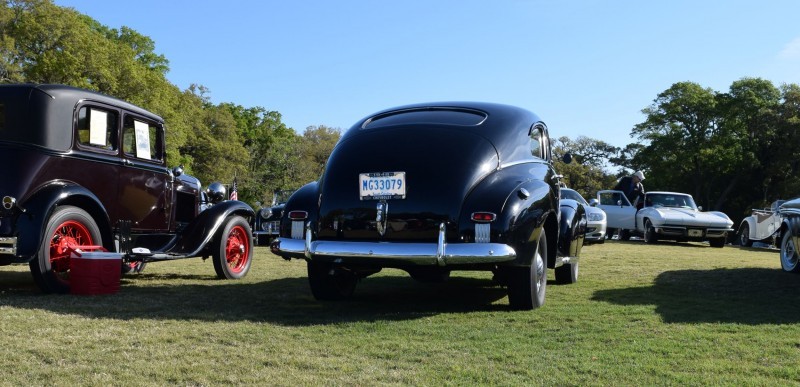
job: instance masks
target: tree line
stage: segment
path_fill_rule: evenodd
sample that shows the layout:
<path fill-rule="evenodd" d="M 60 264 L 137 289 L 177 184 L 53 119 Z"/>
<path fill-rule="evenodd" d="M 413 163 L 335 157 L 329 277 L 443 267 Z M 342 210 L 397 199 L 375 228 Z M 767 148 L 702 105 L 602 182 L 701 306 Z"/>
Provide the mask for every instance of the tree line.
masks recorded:
<path fill-rule="evenodd" d="M 319 177 L 325 160 L 339 137 L 340 129 L 322 125 L 307 127 L 302 135 L 282 123 L 280 113 L 260 107 L 247 107 L 232 103 L 211 104 L 208 90 L 201 85 L 193 85 L 183 91 L 168 81 L 169 62 L 165 56 L 154 52 L 156 42 L 128 27 L 110 28 L 73 9 L 55 5 L 51 0 L 6 0 L 0 7 L 0 83 L 52 83 L 69 85 L 97 91 L 125 100 L 160 115 L 166 122 L 167 161 L 173 166 L 183 165 L 186 172 L 198 177 L 205 185 L 216 180 L 230 185 L 236 178 L 239 199 L 252 203 L 271 200 L 273 190 L 296 188 Z"/>
<path fill-rule="evenodd" d="M 167 123 L 167 159 L 171 165 L 180 165 L 204 182 L 237 180 L 240 199 L 251 203 L 270 200 L 273 190 L 296 188 L 319 177 L 331 150 L 340 137 L 340 129 L 322 125 L 307 127 L 302 135 L 283 123 L 279 112 L 260 107 L 245 107 L 232 102 L 212 104 L 208 89 L 197 83 L 182 91 L 166 79 L 170 63 L 164 55 L 155 53 L 153 40 L 127 27 L 112 29 L 73 9 L 57 6 L 50 0 L 6 0 L 0 8 L 0 83 L 58 83 L 95 90 L 133 103 L 162 116 Z M 677 82 L 661 93 L 642 112 L 646 118 L 630 130 L 635 142 L 621 148 L 584 136 L 573 139 L 562 137 L 553 141 L 556 159 L 570 151 L 577 161 L 567 165 L 555 161 L 567 184 L 590 199 L 599 190 L 612 188 L 617 178 L 637 170 L 645 170 L 647 190 L 666 190 L 690 193 L 703 208 L 725 211 L 736 221 L 749 213 L 749 208 L 764 207 L 773 200 L 800 197 L 800 180 L 794 178 L 798 167 L 797 143 L 800 135 L 800 86 L 793 84 L 775 85 L 761 78 L 743 78 L 732 83 L 728 91 L 715 91 L 693 82 Z"/>

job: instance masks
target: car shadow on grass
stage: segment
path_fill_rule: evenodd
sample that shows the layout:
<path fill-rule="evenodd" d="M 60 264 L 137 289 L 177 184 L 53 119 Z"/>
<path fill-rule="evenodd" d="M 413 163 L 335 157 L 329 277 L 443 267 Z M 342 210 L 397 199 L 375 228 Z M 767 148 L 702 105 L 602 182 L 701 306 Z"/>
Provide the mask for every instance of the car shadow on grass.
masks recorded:
<path fill-rule="evenodd" d="M 668 271 L 658 275 L 651 286 L 596 291 L 591 299 L 622 305 L 655 305 L 657 311 L 666 323 L 734 323 L 754 325 L 763 324 L 791 324 L 800 322 L 800 304 L 797 300 L 800 289 L 800 276 L 773 269 L 751 268 L 735 269 L 689 270 Z"/>
<path fill-rule="evenodd" d="M 86 296 L 41 294 L 33 283 L 28 273 L 0 273 L 0 308 L 5 307 L 42 310 L 60 314 L 74 314 L 90 318 L 221 321 L 249 321 L 266 322 L 290 326 L 355 322 L 416 319 L 438 314 L 504 311 L 510 310 L 506 303 L 496 303 L 506 296 L 506 289 L 488 279 L 454 276 L 444 283 L 432 284 L 416 282 L 407 276 L 382 276 L 361 280 L 351 300 L 324 302 L 315 300 L 310 293 L 307 277 L 284 278 L 260 282 L 216 280 L 209 281 L 205 278 L 181 275 L 178 281 L 187 280 L 184 284 L 178 283 L 164 284 L 164 275 L 150 275 L 143 273 L 133 279 L 123 279 L 119 292 L 114 294 Z"/>

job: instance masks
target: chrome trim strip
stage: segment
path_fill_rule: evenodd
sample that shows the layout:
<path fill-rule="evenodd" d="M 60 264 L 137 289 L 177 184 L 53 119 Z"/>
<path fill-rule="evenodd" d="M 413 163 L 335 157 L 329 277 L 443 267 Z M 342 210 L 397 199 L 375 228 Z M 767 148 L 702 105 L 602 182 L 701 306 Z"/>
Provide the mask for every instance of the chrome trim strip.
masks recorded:
<path fill-rule="evenodd" d="M 475 223 L 475 243 L 490 243 L 490 223 Z"/>
<path fill-rule="evenodd" d="M 439 265 L 443 266 L 464 264 L 504 262 L 514 260 L 517 255 L 515 250 L 510 246 L 498 243 L 458 243 L 454 244 L 438 243 L 365 242 L 329 241 L 311 241 L 311 234 L 309 229 L 306 240 L 300 240 L 282 237 L 277 238 L 277 250 L 293 257 L 310 259 L 325 258 L 371 258 L 393 260 L 402 263 L 422 265 Z"/>
<path fill-rule="evenodd" d="M 445 262 L 444 259 L 446 246 L 445 229 L 445 224 L 440 222 L 438 237 L 436 255 L 436 261 L 439 266 L 445 266 Z"/>

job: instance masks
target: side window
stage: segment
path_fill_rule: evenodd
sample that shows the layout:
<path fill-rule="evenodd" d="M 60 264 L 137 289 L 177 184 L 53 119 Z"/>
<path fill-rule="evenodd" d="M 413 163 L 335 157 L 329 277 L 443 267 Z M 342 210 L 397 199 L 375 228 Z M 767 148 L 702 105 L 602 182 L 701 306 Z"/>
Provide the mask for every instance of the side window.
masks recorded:
<path fill-rule="evenodd" d="M 161 149 L 162 140 L 161 138 L 162 132 L 159 125 L 131 115 L 126 115 L 123 126 L 123 151 L 126 156 L 147 160 L 158 161 L 163 160 L 163 149 Z"/>
<path fill-rule="evenodd" d="M 86 146 L 98 148 L 112 151 L 117 149 L 118 117 L 118 113 L 115 111 L 88 106 L 84 106 L 79 109 L 77 127 L 79 144 Z"/>
<path fill-rule="evenodd" d="M 536 126 L 531 129 L 530 138 L 530 147 L 532 156 L 545 159 L 544 150 L 542 127 Z"/>

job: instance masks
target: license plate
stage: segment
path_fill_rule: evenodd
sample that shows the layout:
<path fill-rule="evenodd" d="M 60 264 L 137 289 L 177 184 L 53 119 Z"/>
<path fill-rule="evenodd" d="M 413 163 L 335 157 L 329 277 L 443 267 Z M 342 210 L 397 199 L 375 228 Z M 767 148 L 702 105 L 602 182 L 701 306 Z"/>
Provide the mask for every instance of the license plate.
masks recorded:
<path fill-rule="evenodd" d="M 698 229 L 689 229 L 688 232 L 688 236 L 691 237 L 702 237 L 703 235 L 703 231 Z"/>
<path fill-rule="evenodd" d="M 360 200 L 376 200 L 399 199 L 405 199 L 406 195 L 406 187 L 405 172 L 380 172 L 376 173 L 360 173 L 359 178 Z"/>

